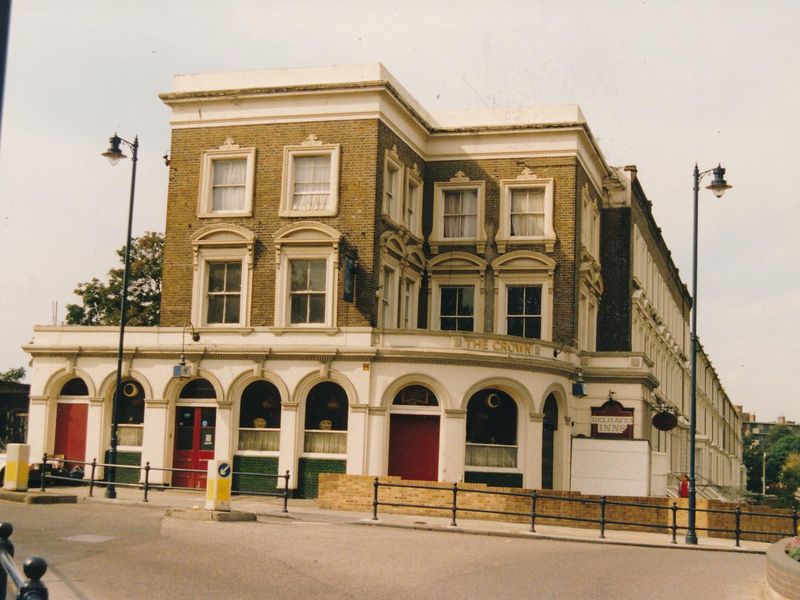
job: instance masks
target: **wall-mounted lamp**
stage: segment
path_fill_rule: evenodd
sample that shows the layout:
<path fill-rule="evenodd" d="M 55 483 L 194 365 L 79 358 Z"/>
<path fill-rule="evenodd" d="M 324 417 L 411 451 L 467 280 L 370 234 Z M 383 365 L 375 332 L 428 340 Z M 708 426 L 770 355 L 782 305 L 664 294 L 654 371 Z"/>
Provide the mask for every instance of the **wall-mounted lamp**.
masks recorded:
<path fill-rule="evenodd" d="M 191 367 L 186 363 L 185 356 L 185 336 L 187 325 L 191 330 L 191 337 L 193 342 L 198 342 L 200 339 L 200 334 L 196 331 L 191 323 L 185 324 L 182 329 L 182 345 L 180 361 L 178 364 L 173 366 L 173 377 L 185 379 L 191 377 Z"/>
<path fill-rule="evenodd" d="M 585 384 L 582 376 L 582 372 L 579 372 L 575 381 L 572 385 L 572 395 L 581 398 L 585 397 L 589 394 L 587 394 L 586 384 Z"/>

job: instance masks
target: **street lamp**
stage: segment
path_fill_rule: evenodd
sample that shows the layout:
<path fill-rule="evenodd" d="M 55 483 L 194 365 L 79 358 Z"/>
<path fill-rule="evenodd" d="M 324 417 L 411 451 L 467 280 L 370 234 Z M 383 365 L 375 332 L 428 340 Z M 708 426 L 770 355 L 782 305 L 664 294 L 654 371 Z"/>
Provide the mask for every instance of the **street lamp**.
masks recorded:
<path fill-rule="evenodd" d="M 696 493 L 695 478 L 695 463 L 697 396 L 697 280 L 698 214 L 699 185 L 702 178 L 706 175 L 713 172 L 714 178 L 708 187 L 719 199 L 731 186 L 724 180 L 725 170 L 720 164 L 716 168 L 700 172 L 696 163 L 694 171 L 693 244 L 693 255 L 692 259 L 693 273 L 691 339 L 691 404 L 690 427 L 690 465 L 688 506 L 689 510 L 687 528 L 686 543 L 696 545 L 698 540 L 695 528 Z"/>
<path fill-rule="evenodd" d="M 120 159 L 127 158 L 120 148 L 122 142 L 132 150 L 132 170 L 126 244 L 125 249 L 123 280 L 120 307 L 120 326 L 117 359 L 116 382 L 112 408 L 112 425 L 109 456 L 108 481 L 105 491 L 105 498 L 116 498 L 116 489 L 115 484 L 118 437 L 118 426 L 123 354 L 124 336 L 126 321 L 128 286 L 129 280 L 131 239 L 137 161 L 138 157 L 138 135 L 131 144 L 130 142 L 115 135 L 110 138 L 110 147 L 101 155 L 108 158 L 112 165 L 116 165 Z"/>

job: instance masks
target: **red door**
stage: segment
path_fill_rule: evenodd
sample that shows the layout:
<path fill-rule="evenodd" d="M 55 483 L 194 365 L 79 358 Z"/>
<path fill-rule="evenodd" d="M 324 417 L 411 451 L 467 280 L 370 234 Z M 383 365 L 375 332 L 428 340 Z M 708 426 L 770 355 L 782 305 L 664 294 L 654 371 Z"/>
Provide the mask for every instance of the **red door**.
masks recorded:
<path fill-rule="evenodd" d="M 192 407 L 178 406 L 176 409 L 173 468 L 199 470 L 203 472 L 191 472 L 179 471 L 173 472 L 172 483 L 173 487 L 202 488 L 206 486 L 208 460 L 214 458 L 215 423 L 216 409 L 211 407 Z"/>
<path fill-rule="evenodd" d="M 389 462 L 388 473 L 406 479 L 433 481 L 438 480 L 439 424 L 439 417 L 422 415 L 402 415 L 396 414 L 391 416 L 390 427 Z"/>
<path fill-rule="evenodd" d="M 55 456 L 62 456 L 67 460 L 83 462 L 85 457 L 88 405 L 84 404 L 73 404 L 57 403 L 56 428 L 54 451 Z"/>

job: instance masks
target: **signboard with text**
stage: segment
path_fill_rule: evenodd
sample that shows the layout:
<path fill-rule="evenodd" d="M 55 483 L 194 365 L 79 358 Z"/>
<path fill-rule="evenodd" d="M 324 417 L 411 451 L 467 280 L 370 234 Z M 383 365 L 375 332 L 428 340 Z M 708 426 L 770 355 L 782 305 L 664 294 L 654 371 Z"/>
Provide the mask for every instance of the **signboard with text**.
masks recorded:
<path fill-rule="evenodd" d="M 634 427 L 634 409 L 625 409 L 622 404 L 610 398 L 607 402 L 600 407 L 592 407 L 590 421 L 592 438 L 632 439 Z"/>

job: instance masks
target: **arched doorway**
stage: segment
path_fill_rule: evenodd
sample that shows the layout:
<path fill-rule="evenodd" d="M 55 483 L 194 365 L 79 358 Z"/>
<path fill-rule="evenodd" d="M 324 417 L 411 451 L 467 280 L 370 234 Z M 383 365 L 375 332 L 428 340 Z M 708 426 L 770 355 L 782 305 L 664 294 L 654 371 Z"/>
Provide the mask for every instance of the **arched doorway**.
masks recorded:
<path fill-rule="evenodd" d="M 430 481 L 438 480 L 440 418 L 438 399 L 428 388 L 418 385 L 404 387 L 393 399 L 390 420 L 388 474 L 406 479 Z"/>
<path fill-rule="evenodd" d="M 317 496 L 319 473 L 346 473 L 347 445 L 347 432 L 349 412 L 349 403 L 347 393 L 340 385 L 332 381 L 325 381 L 317 384 L 311 389 L 306 399 L 305 407 L 303 443 L 303 452 L 298 464 L 298 497 L 312 498 Z"/>
<path fill-rule="evenodd" d="M 54 456 L 61 457 L 66 461 L 84 462 L 86 453 L 88 406 L 88 388 L 84 380 L 79 377 L 73 377 L 60 388 L 56 411 L 56 426 L 54 448 Z"/>
<path fill-rule="evenodd" d="M 465 481 L 512 487 L 522 487 L 522 476 L 518 468 L 518 406 L 510 395 L 499 389 L 489 388 L 475 393 L 470 399 L 467 405 L 467 424 L 465 466 Z"/>
<path fill-rule="evenodd" d="M 207 462 L 214 457 L 216 413 L 216 393 L 211 383 L 205 379 L 199 378 L 188 381 L 180 391 L 176 406 L 174 439 L 173 469 L 186 469 L 186 471 L 173 471 L 172 482 L 173 487 L 204 488 L 207 480 Z"/>
<path fill-rule="evenodd" d="M 552 393 L 547 396 L 544 404 L 542 444 L 542 466 L 541 473 L 543 489 L 553 489 L 554 479 L 554 473 L 555 451 L 554 447 L 555 433 L 558 428 L 558 405 L 555 397 Z"/>

